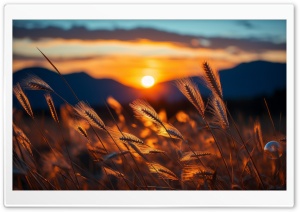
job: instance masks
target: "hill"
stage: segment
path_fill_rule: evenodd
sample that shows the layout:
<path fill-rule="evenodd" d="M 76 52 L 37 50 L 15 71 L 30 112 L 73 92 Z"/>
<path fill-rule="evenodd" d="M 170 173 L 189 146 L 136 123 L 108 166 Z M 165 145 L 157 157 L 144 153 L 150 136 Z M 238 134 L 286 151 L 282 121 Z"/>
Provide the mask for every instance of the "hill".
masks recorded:
<path fill-rule="evenodd" d="M 138 89 L 126 86 L 112 79 L 96 79 L 83 72 L 64 75 L 65 78 L 74 90 L 79 99 L 87 102 L 92 106 L 104 106 L 104 101 L 108 96 L 112 96 L 123 104 L 127 104 L 138 98 L 145 98 L 151 101 L 162 101 L 170 103 L 175 103 L 183 100 L 186 98 L 176 89 L 174 80 L 157 84 L 149 89 Z M 223 70 L 220 71 L 220 77 L 223 89 L 224 97 L 227 100 L 243 100 L 252 99 L 259 96 L 272 96 L 277 90 L 286 90 L 286 64 L 261 61 L 254 61 L 256 62 L 243 63 L 231 69 Z M 45 68 L 37 67 L 33 67 L 20 70 L 13 74 L 13 84 L 21 82 L 30 75 L 34 75 L 38 76 L 46 82 L 58 93 L 66 99 L 69 103 L 74 104 L 77 102 L 71 92 L 58 74 Z M 44 91 L 35 91 L 25 90 L 34 109 L 41 109 L 47 107 L 46 103 L 43 96 Z M 203 96 L 209 97 L 209 90 L 203 86 L 199 77 L 192 77 L 197 84 Z M 56 106 L 60 105 L 64 102 L 57 97 L 53 96 Z M 14 97 L 14 106 L 19 106 Z"/>

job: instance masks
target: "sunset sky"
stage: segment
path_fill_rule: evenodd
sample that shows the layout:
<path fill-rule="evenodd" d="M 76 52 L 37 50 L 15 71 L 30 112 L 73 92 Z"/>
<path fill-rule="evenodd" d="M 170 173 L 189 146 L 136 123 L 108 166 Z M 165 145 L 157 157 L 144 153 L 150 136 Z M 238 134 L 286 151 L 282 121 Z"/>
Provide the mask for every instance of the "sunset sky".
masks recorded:
<path fill-rule="evenodd" d="M 218 70 L 232 67 L 240 63 L 261 60 L 276 62 L 286 62 L 286 21 L 277 20 L 225 20 L 219 21 L 211 20 L 35 20 L 15 20 L 13 24 L 13 54 L 13 71 L 17 71 L 23 68 L 37 66 L 51 69 L 51 67 L 40 54 L 36 47 L 40 48 L 54 63 L 62 73 L 80 72 L 84 71 L 96 78 L 112 78 L 124 84 L 136 87 L 141 87 L 141 79 L 146 75 L 153 76 L 156 82 L 160 82 L 173 79 L 201 74 L 201 63 L 208 60 L 214 68 Z"/>

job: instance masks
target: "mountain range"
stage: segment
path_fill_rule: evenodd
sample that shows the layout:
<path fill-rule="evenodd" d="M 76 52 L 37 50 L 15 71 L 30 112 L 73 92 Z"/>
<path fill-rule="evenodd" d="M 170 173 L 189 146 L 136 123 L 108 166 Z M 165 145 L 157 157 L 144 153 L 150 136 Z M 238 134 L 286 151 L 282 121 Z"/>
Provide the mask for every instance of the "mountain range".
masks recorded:
<path fill-rule="evenodd" d="M 122 104 L 127 104 L 138 98 L 143 98 L 152 101 L 163 101 L 172 104 L 186 99 L 175 86 L 175 81 L 170 81 L 159 83 L 148 89 L 139 89 L 127 86 L 111 79 L 96 79 L 83 72 L 79 72 L 65 75 L 64 76 L 80 100 L 86 101 L 92 106 L 103 106 L 106 98 L 110 95 Z M 220 78 L 223 90 L 224 99 L 229 100 L 250 99 L 261 96 L 271 96 L 277 91 L 286 89 L 286 63 L 274 63 L 263 61 L 253 61 L 255 62 L 242 63 L 233 68 L 220 71 Z M 39 77 L 49 84 L 57 93 L 66 99 L 70 103 L 74 105 L 77 101 L 62 79 L 57 73 L 47 69 L 39 67 L 32 67 L 19 70 L 13 74 L 13 84 L 20 82 L 22 85 L 22 81 L 31 75 L 35 75 Z M 31 104 L 34 109 L 42 109 L 48 107 L 43 97 L 44 91 L 38 91 L 24 90 Z M 191 78 L 198 86 L 202 95 L 206 98 L 211 94 L 199 77 L 196 76 Z M 53 94 L 53 99 L 57 107 L 64 103 L 64 102 Z M 14 107 L 21 107 L 14 96 L 13 103 Z"/>

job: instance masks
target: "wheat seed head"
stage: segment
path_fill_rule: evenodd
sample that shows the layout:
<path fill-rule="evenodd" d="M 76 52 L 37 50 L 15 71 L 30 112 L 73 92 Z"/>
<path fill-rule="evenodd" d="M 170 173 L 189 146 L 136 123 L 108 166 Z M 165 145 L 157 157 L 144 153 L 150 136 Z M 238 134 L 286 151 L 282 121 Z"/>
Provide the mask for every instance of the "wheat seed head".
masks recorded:
<path fill-rule="evenodd" d="M 135 143 L 134 146 L 136 147 L 132 148 L 132 144 L 131 146 L 129 146 L 131 151 L 133 150 L 135 152 L 147 155 L 148 154 L 164 153 L 164 151 L 158 149 L 152 148 L 149 146 L 145 144 L 143 144 Z"/>
<path fill-rule="evenodd" d="M 36 75 L 32 75 L 30 76 L 23 81 L 23 83 L 26 87 L 27 88 L 33 90 L 42 90 L 50 92 L 54 92 L 54 90 L 43 80 L 37 76 Z"/>
<path fill-rule="evenodd" d="M 172 171 L 161 165 L 157 163 L 147 163 L 147 165 L 151 173 L 155 173 L 158 174 L 159 178 L 173 180 L 178 180 L 178 178 Z"/>
<path fill-rule="evenodd" d="M 152 106 L 147 102 L 144 100 L 138 99 L 129 104 L 131 108 L 132 108 L 134 112 L 136 117 L 142 120 L 148 120 L 156 124 L 163 125 L 163 124 L 161 120 L 156 112 Z"/>
<path fill-rule="evenodd" d="M 50 94 L 48 93 L 44 95 L 50 111 L 51 115 L 55 122 L 59 123 L 58 115 L 57 114 L 53 100 Z"/>
<path fill-rule="evenodd" d="M 179 131 L 180 130 L 176 129 L 173 125 L 167 123 L 163 123 L 163 126 L 159 125 L 157 125 L 158 130 L 158 134 L 165 137 L 170 137 L 170 136 L 175 139 L 178 139 L 184 141 L 184 137 L 183 136 Z"/>
<path fill-rule="evenodd" d="M 199 157 L 203 157 L 211 155 L 211 153 L 207 152 L 193 151 L 195 152 L 190 151 L 188 152 L 184 152 L 181 159 L 179 160 L 182 161 L 186 161 L 195 160 Z"/>
<path fill-rule="evenodd" d="M 103 169 L 106 174 L 107 175 L 111 175 L 117 177 L 122 177 L 126 176 L 122 173 L 106 167 L 103 167 Z"/>
<path fill-rule="evenodd" d="M 214 72 L 208 63 L 209 62 L 204 62 L 203 64 L 203 68 L 205 73 L 204 77 L 207 87 L 214 93 L 222 99 L 223 97 L 222 89 L 219 74 L 215 72 Z"/>
<path fill-rule="evenodd" d="M 210 105 L 211 112 L 214 116 L 215 120 L 215 124 L 219 125 L 220 126 L 224 129 L 228 128 L 229 127 L 229 123 L 228 119 L 225 105 L 223 101 L 219 96 L 215 95 L 211 98 Z"/>
<path fill-rule="evenodd" d="M 188 181 L 194 178 L 195 177 L 201 178 L 206 177 L 212 177 L 214 174 L 214 172 L 210 170 L 204 169 L 203 168 L 198 166 L 199 165 L 185 165 L 182 171 L 181 177 L 182 181 Z"/>
<path fill-rule="evenodd" d="M 19 83 L 17 83 L 13 88 L 13 92 L 16 97 L 21 105 L 27 113 L 31 118 L 34 118 L 33 112 L 29 101 L 27 97 L 23 91 Z"/>
<path fill-rule="evenodd" d="M 194 106 L 198 111 L 203 118 L 204 118 L 204 116 L 205 108 L 204 103 L 198 88 L 197 86 L 191 79 L 185 78 L 186 79 L 181 79 L 176 81 L 176 85 L 178 88 L 182 93 Z"/>
<path fill-rule="evenodd" d="M 100 129 L 106 130 L 106 127 L 104 123 L 100 117 L 97 114 L 90 106 L 85 103 L 81 101 L 77 104 L 76 105 L 74 109 L 76 110 L 76 111 L 81 117 L 86 119 L 91 125 Z"/>
<path fill-rule="evenodd" d="M 117 130 L 107 127 L 107 129 L 112 137 L 113 137 L 114 140 L 119 141 L 125 143 L 132 142 L 130 143 L 135 143 L 144 144 L 144 142 L 139 138 L 132 134 L 124 132 L 119 132 L 121 131 Z"/>
<path fill-rule="evenodd" d="M 18 126 L 13 123 L 13 131 L 14 135 L 16 138 L 25 149 L 29 152 L 32 157 L 33 155 L 31 147 L 31 143 L 30 141 L 23 131 L 24 130 L 21 130 Z"/>
<path fill-rule="evenodd" d="M 82 126 L 78 125 L 75 127 L 74 127 L 76 131 L 77 131 L 87 139 L 89 140 L 89 138 L 87 132 Z"/>

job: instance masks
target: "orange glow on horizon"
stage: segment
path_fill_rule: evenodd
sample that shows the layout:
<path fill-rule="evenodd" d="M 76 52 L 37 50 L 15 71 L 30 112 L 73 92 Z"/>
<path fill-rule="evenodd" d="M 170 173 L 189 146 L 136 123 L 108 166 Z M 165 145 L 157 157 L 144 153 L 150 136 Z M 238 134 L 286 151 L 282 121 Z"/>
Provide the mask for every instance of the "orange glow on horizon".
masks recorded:
<path fill-rule="evenodd" d="M 274 62 L 286 62 L 286 51 L 268 51 L 256 53 L 240 51 L 240 54 L 234 54 L 227 49 L 191 48 L 174 43 L 168 42 L 156 42 L 147 40 L 121 41 L 112 40 L 106 41 L 101 40 L 93 41 L 70 40 L 56 39 L 33 41 L 26 39 L 16 39 L 13 46 L 14 54 L 26 56 L 25 57 L 15 58 L 13 62 L 13 71 L 17 71 L 23 68 L 32 67 L 44 67 L 53 70 L 51 66 L 41 55 L 36 49 L 36 45 L 45 53 L 63 74 L 68 74 L 76 72 L 85 72 L 95 78 L 110 78 L 130 87 L 142 88 L 141 79 L 144 76 L 152 76 L 155 80 L 155 84 L 184 77 L 199 76 L 203 74 L 201 64 L 205 61 L 210 62 L 215 70 L 220 70 L 230 68 L 244 62 L 249 62 L 257 60 L 264 60 Z"/>

